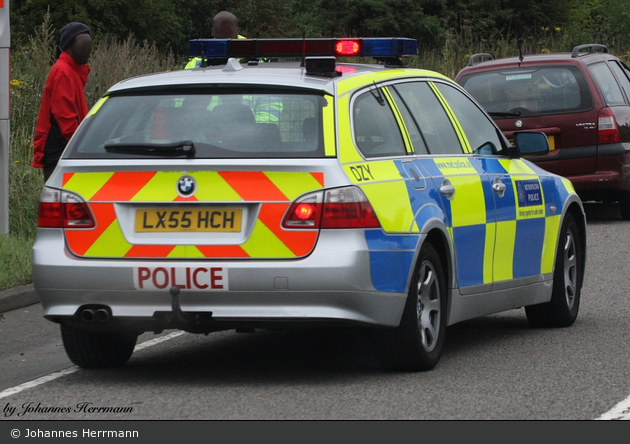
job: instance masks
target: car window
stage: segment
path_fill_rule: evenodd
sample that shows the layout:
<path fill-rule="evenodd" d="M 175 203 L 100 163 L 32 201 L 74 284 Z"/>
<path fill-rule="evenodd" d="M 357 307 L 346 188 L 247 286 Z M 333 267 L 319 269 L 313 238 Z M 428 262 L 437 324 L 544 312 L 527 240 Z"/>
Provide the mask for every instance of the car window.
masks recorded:
<path fill-rule="evenodd" d="M 404 101 L 394 89 L 390 89 L 391 94 L 398 108 L 407 128 L 413 148 L 414 154 L 428 154 L 428 150 L 419 129 L 409 111 Z"/>
<path fill-rule="evenodd" d="M 211 94 L 186 92 L 181 94 L 153 94 L 113 96 L 104 101 L 101 107 L 87 118 L 64 157 L 76 158 L 147 157 L 147 147 L 155 150 L 155 146 L 173 144 L 183 141 L 193 141 L 197 158 L 279 157 L 324 157 L 322 121 L 322 109 L 326 103 L 324 97 L 313 94 L 300 94 L 273 92 L 256 94 L 220 93 Z M 137 148 L 135 153 L 122 153 L 120 148 Z"/>
<path fill-rule="evenodd" d="M 518 117 L 525 117 L 529 115 L 542 115 L 568 111 L 574 112 L 591 109 L 593 102 L 587 83 L 579 69 L 573 66 L 546 66 L 544 67 L 530 67 L 519 69 L 508 69 L 500 71 L 487 71 L 473 74 L 463 77 L 459 83 L 490 113 L 496 113 L 519 112 Z M 492 116 L 498 118 L 515 116 Z"/>
<path fill-rule="evenodd" d="M 630 99 L 630 79 L 629 81 L 630 72 L 626 68 L 621 66 L 617 61 L 610 61 L 609 64 L 610 67 L 616 76 L 624 92 L 625 92 L 626 100 Z"/>
<path fill-rule="evenodd" d="M 486 154 L 492 154 L 496 153 L 502 149 L 502 144 L 496 129 L 492 122 L 466 95 L 449 85 L 439 83 L 435 84 L 444 97 L 455 114 L 467 137 L 471 148 L 475 153 Z"/>
<path fill-rule="evenodd" d="M 420 130 L 425 145 L 429 154 L 463 154 L 463 149 L 451 123 L 439 100 L 426 82 L 407 82 L 395 85 L 394 89 L 398 94 L 398 100 L 405 105 L 415 124 Z"/>
<path fill-rule="evenodd" d="M 358 148 L 366 158 L 375 157 L 406 155 L 406 151 L 401 133 L 392 110 L 379 87 L 360 95 L 354 100 L 352 110 L 355 142 Z"/>
<path fill-rule="evenodd" d="M 620 105 L 626 103 L 620 88 L 607 64 L 602 62 L 603 63 L 597 63 L 589 66 L 589 68 L 599 86 L 607 105 Z"/>

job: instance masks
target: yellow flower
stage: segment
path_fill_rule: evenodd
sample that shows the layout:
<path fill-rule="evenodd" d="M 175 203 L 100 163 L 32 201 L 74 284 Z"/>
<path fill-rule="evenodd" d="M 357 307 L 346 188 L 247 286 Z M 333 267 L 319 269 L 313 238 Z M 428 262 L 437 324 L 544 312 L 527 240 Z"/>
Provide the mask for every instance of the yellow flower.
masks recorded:
<path fill-rule="evenodd" d="M 10 87 L 13 88 L 18 89 L 22 88 L 27 85 L 27 82 L 18 80 L 19 79 L 11 79 L 10 83 Z"/>

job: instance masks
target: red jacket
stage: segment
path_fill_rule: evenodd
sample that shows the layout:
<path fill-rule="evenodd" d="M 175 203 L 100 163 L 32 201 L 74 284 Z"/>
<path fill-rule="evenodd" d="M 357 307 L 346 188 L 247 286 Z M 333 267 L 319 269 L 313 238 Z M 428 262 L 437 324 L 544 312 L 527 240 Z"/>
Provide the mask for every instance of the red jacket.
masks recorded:
<path fill-rule="evenodd" d="M 82 65 L 77 63 L 70 54 L 64 51 L 52 68 L 47 78 L 37 120 L 34 139 L 34 158 L 32 166 L 38 168 L 46 166 L 55 166 L 63 150 L 80 123 L 88 112 L 84 89 L 90 69 L 89 65 Z"/>

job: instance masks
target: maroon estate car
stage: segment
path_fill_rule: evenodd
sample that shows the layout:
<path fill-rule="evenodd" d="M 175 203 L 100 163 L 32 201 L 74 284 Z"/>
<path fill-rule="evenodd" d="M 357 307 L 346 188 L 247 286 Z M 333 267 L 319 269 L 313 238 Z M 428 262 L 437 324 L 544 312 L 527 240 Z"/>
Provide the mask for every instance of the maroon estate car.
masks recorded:
<path fill-rule="evenodd" d="M 575 47 L 571 53 L 539 54 L 497 59 L 488 54 L 474 54 L 467 65 L 455 78 L 486 110 L 510 140 L 516 131 L 528 130 L 543 131 L 548 137 L 551 149 L 547 155 L 530 159 L 544 169 L 569 178 L 583 201 L 619 202 L 623 219 L 630 221 L 630 68 L 603 45 L 589 44 Z"/>

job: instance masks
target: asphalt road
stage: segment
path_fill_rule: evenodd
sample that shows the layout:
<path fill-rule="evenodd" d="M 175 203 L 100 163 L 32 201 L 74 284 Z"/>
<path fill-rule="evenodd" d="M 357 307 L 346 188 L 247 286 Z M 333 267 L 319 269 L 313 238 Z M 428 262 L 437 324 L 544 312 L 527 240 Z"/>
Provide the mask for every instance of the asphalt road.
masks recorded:
<path fill-rule="evenodd" d="M 127 366 L 113 370 L 81 370 L 73 366 L 65 355 L 57 326 L 43 319 L 38 303 L 4 312 L 0 328 L 0 409 L 32 403 L 50 407 L 72 406 L 72 413 L 31 412 L 15 419 L 57 420 L 62 419 L 122 420 L 245 419 L 310 419 L 519 420 L 596 420 L 630 395 L 627 339 L 630 335 L 629 272 L 630 222 L 622 221 L 615 206 L 586 204 L 589 221 L 587 271 L 578 321 L 567 329 L 538 329 L 530 326 L 522 308 L 450 326 L 443 358 L 433 371 L 422 373 L 395 373 L 382 371 L 362 331 L 349 329 L 243 333 L 224 332 L 202 335 L 165 333 L 160 336 L 145 333 Z M 132 409 L 124 413 L 91 413 L 75 407 L 83 402 L 93 406 L 114 406 Z M 164 340 L 150 347 L 144 340 Z"/>

